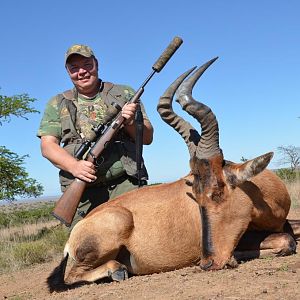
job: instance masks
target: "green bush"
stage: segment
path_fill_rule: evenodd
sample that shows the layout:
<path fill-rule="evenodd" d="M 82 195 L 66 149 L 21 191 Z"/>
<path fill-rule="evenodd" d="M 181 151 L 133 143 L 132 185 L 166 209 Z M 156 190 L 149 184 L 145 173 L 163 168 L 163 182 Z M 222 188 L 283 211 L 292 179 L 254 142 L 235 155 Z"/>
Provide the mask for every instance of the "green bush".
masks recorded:
<path fill-rule="evenodd" d="M 53 210 L 54 204 L 44 204 L 39 207 L 36 208 L 18 209 L 12 211 L 6 212 L 0 212 L 0 229 L 3 228 L 7 228 L 11 226 L 17 226 L 21 225 L 25 223 L 36 223 L 36 222 L 52 220 L 53 218 L 51 214 L 52 210 Z"/>
<path fill-rule="evenodd" d="M 276 174 L 283 180 L 288 181 L 292 181 L 296 180 L 298 175 L 297 172 L 292 170 L 288 168 L 284 168 L 276 170 Z"/>

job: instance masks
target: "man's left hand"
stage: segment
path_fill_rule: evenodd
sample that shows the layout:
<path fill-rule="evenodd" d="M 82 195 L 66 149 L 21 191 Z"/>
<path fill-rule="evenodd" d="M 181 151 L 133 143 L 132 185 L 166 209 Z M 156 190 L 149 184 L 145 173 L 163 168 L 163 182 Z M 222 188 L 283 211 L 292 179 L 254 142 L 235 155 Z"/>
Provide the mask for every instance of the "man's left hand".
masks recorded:
<path fill-rule="evenodd" d="M 123 106 L 122 111 L 122 118 L 123 116 L 126 120 L 125 125 L 128 126 L 132 125 L 134 122 L 134 118 L 137 107 L 137 103 L 127 103 Z"/>

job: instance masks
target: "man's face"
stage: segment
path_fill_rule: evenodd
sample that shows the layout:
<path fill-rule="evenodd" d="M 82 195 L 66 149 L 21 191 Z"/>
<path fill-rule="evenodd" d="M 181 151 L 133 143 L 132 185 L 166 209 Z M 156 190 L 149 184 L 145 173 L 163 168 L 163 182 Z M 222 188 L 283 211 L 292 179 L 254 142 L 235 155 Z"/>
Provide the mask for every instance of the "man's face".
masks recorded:
<path fill-rule="evenodd" d="M 68 60 L 66 65 L 68 73 L 73 83 L 81 94 L 88 96 L 98 91 L 98 67 L 96 59 L 93 57 L 88 58 L 77 54 L 72 54 Z"/>

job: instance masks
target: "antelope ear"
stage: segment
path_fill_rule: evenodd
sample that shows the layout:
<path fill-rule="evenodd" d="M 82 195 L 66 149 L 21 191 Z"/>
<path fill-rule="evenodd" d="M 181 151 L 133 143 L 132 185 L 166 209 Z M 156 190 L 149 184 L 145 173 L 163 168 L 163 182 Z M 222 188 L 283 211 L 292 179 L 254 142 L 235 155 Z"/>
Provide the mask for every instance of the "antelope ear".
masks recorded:
<path fill-rule="evenodd" d="M 237 186 L 248 180 L 261 172 L 266 168 L 272 158 L 274 153 L 270 152 L 265 154 L 248 161 L 242 164 L 234 164 L 225 166 L 224 169 L 227 179 L 232 186 Z"/>

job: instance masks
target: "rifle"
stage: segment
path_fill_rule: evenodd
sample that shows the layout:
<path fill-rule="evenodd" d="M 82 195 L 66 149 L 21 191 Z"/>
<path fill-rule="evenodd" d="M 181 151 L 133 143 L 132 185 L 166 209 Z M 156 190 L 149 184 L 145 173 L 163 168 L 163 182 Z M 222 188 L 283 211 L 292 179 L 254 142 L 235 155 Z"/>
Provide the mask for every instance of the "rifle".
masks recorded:
<path fill-rule="evenodd" d="M 56 218 L 68 227 L 70 227 L 83 193 L 88 183 L 77 178 L 74 179 L 74 180 L 57 202 L 52 214 Z M 126 119 L 123 117 L 120 111 L 109 126 L 103 129 L 103 126 L 98 126 L 95 130 L 95 140 L 100 133 L 102 134 L 90 149 L 92 141 L 88 141 L 82 144 L 75 156 L 77 158 L 82 158 L 82 155 L 90 148 L 85 158 L 88 161 L 95 163 L 97 159 L 118 131 Z M 144 88 L 156 72 L 160 72 L 172 56 L 184 41 L 179 37 L 175 37 L 169 45 L 154 64 L 152 67 L 152 72 L 130 100 L 129 103 L 138 103 L 140 98 L 144 91 Z"/>

